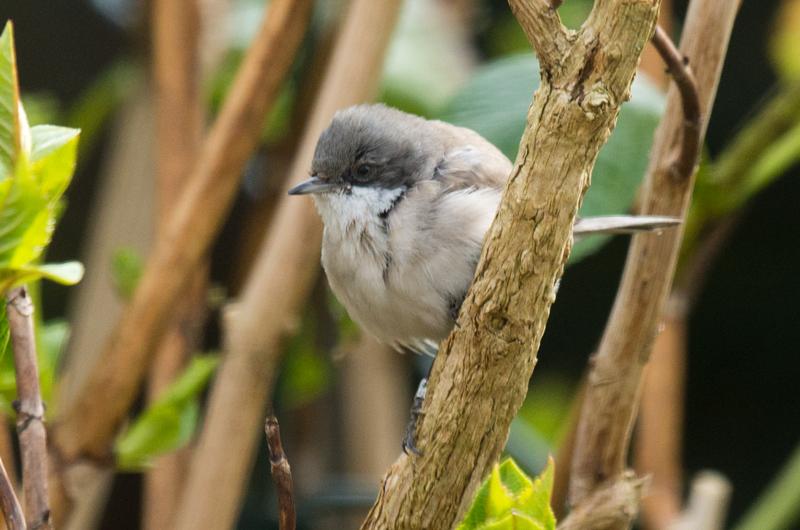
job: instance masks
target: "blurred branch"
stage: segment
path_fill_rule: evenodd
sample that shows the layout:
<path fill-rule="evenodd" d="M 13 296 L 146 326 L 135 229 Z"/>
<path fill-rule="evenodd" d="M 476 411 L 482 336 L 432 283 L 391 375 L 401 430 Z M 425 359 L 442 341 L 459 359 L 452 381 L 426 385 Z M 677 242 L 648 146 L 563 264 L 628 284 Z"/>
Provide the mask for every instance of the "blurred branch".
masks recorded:
<path fill-rule="evenodd" d="M 321 233 L 320 221 L 310 201 L 287 197 L 283 194 L 239 302 L 226 314 L 225 331 L 226 355 L 213 387 L 203 430 L 195 452 L 176 527 L 180 530 L 191 530 L 202 527 L 227 528 L 233 525 L 259 437 L 252 426 L 259 422 L 276 376 L 283 340 L 296 329 L 300 311 L 318 274 Z M 337 109 L 370 100 L 374 96 L 382 69 L 383 58 L 399 9 L 401 1 L 354 0 L 349 6 L 319 93 L 293 162 L 288 185 L 292 185 L 307 177 L 307 172 L 318 137 Z"/>
<path fill-rule="evenodd" d="M 650 528 L 662 528 L 679 513 L 681 502 L 681 475 L 680 442 L 682 433 L 683 379 L 686 352 L 684 330 L 685 312 L 672 318 L 663 317 L 662 324 L 665 328 L 657 337 L 652 348 L 650 363 L 641 377 L 646 378 L 648 384 L 641 397 L 641 419 L 639 427 L 639 443 L 637 447 L 637 468 L 653 474 L 653 482 L 644 502 L 644 517 Z M 674 166 L 673 179 L 684 180 L 691 178 L 697 162 L 702 141 L 700 137 L 700 105 L 696 83 L 685 59 L 662 28 L 657 27 L 652 40 L 654 46 L 666 65 L 680 93 L 684 120 L 679 154 Z"/>
<path fill-rule="evenodd" d="M 570 486 L 570 504 L 577 506 L 602 484 L 619 476 L 624 471 L 632 426 L 635 418 L 643 368 L 648 359 L 663 306 L 670 288 L 681 240 L 682 230 L 675 230 L 659 234 L 635 235 L 631 244 L 623 276 L 610 318 L 597 353 L 593 357 L 588 390 L 581 418 Z M 699 128 L 687 121 L 685 115 L 695 112 L 685 84 L 686 72 L 680 57 L 666 49 L 677 84 L 669 90 L 665 115 L 657 131 L 644 187 L 642 213 L 685 217 L 692 189 L 698 137 L 702 140 L 707 126 L 707 110 Z M 729 38 L 739 2 L 727 0 L 692 0 L 684 27 L 681 50 L 692 61 L 701 109 L 711 109 Z"/>
<path fill-rule="evenodd" d="M 629 528 L 636 517 L 643 488 L 647 487 L 644 479 L 638 479 L 633 472 L 626 472 L 617 480 L 605 484 L 593 492 L 557 526 L 557 530 L 603 530 L 617 528 Z"/>
<path fill-rule="evenodd" d="M 742 519 L 734 526 L 734 530 L 782 530 L 794 526 L 800 516 L 800 444 L 798 444 L 787 462 L 756 502 L 754 506 L 750 508 Z"/>
<path fill-rule="evenodd" d="M 568 40 L 550 4 L 539 1 L 510 3 L 545 65 L 541 86 L 533 98 L 515 167 L 508 181 L 499 211 L 488 233 L 476 274 L 459 316 L 456 328 L 442 345 L 434 363 L 423 412 L 416 434 L 421 457 L 401 456 L 387 472 L 377 500 L 365 522 L 363 529 L 402 528 L 452 528 L 471 501 L 473 494 L 502 451 L 513 418 L 524 400 L 556 286 L 571 248 L 570 233 L 597 154 L 606 139 L 632 81 L 640 55 L 655 25 L 659 2 L 598 1 L 583 28 Z"/>
<path fill-rule="evenodd" d="M 15 460 L 15 455 L 11 432 L 9 419 L 4 413 L 0 412 L 0 461 L 4 462 L 6 467 L 6 472 L 12 485 L 18 485 L 19 483 Z"/>
<path fill-rule="evenodd" d="M 101 361 L 97 363 L 76 400 L 67 404 L 53 431 L 55 450 L 62 465 L 71 466 L 84 459 L 107 465 L 111 442 L 137 393 L 154 346 L 164 331 L 175 304 L 218 230 L 235 194 L 242 169 L 258 141 L 266 111 L 273 103 L 306 27 L 298 22 L 309 8 L 307 0 L 277 0 L 270 3 L 262 26 L 245 59 L 222 109 L 203 145 L 180 201 L 174 210 L 168 233 L 159 239 L 143 273 L 132 301 L 111 336 Z"/>
<path fill-rule="evenodd" d="M 277 418 L 273 415 L 268 415 L 265 424 L 265 430 L 269 452 L 270 469 L 277 492 L 279 511 L 279 530 L 295 530 L 296 524 L 296 518 L 291 469 L 283 449 L 280 434 L 280 429 Z"/>
<path fill-rule="evenodd" d="M 51 529 L 47 482 L 47 451 L 46 430 L 44 424 L 44 405 L 41 398 L 36 350 L 36 339 L 33 323 L 33 305 L 25 287 L 16 287 L 7 294 L 7 316 L 14 357 L 18 400 L 13 404 L 17 414 L 17 429 L 21 454 L 23 495 L 27 526 L 32 529 Z"/>
<path fill-rule="evenodd" d="M 0 506 L 2 509 L 6 526 L 8 530 L 25 530 L 26 526 L 22 510 L 13 485 L 7 473 L 2 461 L 0 459 Z"/>
<path fill-rule="evenodd" d="M 682 502 L 682 473 L 681 446 L 683 434 L 683 418 L 686 352 L 686 312 L 667 310 L 662 313 L 661 324 L 663 328 L 656 338 L 652 349 L 650 361 L 643 375 L 646 384 L 642 391 L 635 456 L 635 466 L 638 473 L 651 476 L 647 494 L 643 497 L 642 516 L 646 529 L 663 530 L 680 514 Z"/>
<path fill-rule="evenodd" d="M 152 55 L 155 104 L 155 141 L 158 202 L 158 239 L 169 232 L 172 209 L 179 201 L 193 164 L 198 157 L 203 131 L 203 103 L 201 95 L 201 72 L 199 43 L 201 21 L 198 0 L 153 0 L 151 8 L 153 43 Z M 186 293 L 177 304 L 168 329 L 158 346 L 149 374 L 148 400 L 152 402 L 181 372 L 189 356 L 196 348 L 206 314 L 207 264 L 203 263 L 196 267 Z M 171 527 L 186 474 L 190 455 L 188 447 L 160 457 L 145 477 L 144 502 L 144 529 L 155 530 Z"/>
<path fill-rule="evenodd" d="M 676 521 L 663 527 L 669 530 L 723 530 L 731 492 L 731 484 L 725 477 L 716 472 L 706 471 L 700 473 L 693 480 L 686 508 Z M 758 527 L 762 530 L 766 528 Z"/>

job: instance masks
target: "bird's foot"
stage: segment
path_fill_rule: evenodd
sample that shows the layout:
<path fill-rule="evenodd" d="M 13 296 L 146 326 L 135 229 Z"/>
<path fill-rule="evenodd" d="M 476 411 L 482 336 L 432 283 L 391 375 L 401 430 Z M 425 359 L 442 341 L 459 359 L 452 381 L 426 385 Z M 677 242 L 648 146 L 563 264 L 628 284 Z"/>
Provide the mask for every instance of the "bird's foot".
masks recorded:
<path fill-rule="evenodd" d="M 420 382 L 412 404 L 409 421 L 407 425 L 402 445 L 403 450 L 406 455 L 422 456 L 421 450 L 417 448 L 415 438 L 417 425 L 419 418 L 423 413 L 422 410 L 427 388 L 427 378 L 423 378 Z"/>

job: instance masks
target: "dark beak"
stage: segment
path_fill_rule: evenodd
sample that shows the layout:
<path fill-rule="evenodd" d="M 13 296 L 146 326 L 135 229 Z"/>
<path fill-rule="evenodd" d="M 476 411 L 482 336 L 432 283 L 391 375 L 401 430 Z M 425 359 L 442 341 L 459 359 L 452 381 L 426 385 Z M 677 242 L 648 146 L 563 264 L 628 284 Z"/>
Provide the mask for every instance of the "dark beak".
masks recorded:
<path fill-rule="evenodd" d="M 289 190 L 288 195 L 299 195 L 331 192 L 337 188 L 336 184 L 326 181 L 316 176 L 313 176 L 307 180 L 302 182 Z"/>

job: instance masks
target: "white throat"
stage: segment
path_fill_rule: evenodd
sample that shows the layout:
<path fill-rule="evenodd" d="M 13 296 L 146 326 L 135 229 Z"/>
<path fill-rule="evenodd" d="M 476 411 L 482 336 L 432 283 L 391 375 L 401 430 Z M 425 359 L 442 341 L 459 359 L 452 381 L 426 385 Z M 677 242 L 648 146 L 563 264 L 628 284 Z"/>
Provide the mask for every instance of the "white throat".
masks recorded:
<path fill-rule="evenodd" d="M 326 231 L 330 236 L 343 235 L 356 229 L 360 231 L 373 225 L 377 227 L 383 224 L 381 217 L 392 209 L 406 192 L 405 188 L 394 188 L 390 189 L 374 187 L 365 187 L 355 186 L 348 193 L 327 193 L 313 196 L 316 207 L 323 220 Z"/>

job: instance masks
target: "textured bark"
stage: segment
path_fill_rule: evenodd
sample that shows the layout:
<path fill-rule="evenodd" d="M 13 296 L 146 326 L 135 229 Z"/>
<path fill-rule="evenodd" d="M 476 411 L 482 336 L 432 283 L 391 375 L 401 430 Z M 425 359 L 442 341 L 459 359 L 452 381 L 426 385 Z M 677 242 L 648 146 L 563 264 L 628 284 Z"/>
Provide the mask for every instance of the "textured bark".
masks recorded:
<path fill-rule="evenodd" d="M 175 528 L 179 530 L 193 530 L 197 528 L 230 528 L 234 524 L 247 478 L 251 469 L 266 403 L 271 391 L 284 340 L 296 329 L 301 310 L 319 270 L 319 256 L 322 230 L 319 218 L 310 201 L 286 196 L 286 187 L 240 300 L 225 317 L 225 358 L 214 383 L 208 406 L 204 427 L 197 445 Z M 321 88 L 295 157 L 287 186 L 292 186 L 307 177 L 307 173 L 319 135 L 338 109 L 370 100 L 375 94 L 382 69 L 383 59 L 401 4 L 400 0 L 354 0 L 349 7 Z"/>
<path fill-rule="evenodd" d="M 44 422 L 44 404 L 41 397 L 36 348 L 36 339 L 33 322 L 33 305 L 25 287 L 19 287 L 10 290 L 7 296 L 6 312 L 14 358 L 17 398 L 14 404 L 17 415 L 17 428 L 21 457 L 23 497 L 26 526 L 32 529 L 51 529 L 50 513 L 47 483 L 48 472 L 47 437 Z"/>
<path fill-rule="evenodd" d="M 453 332 L 443 344 L 434 364 L 423 414 L 416 433 L 422 457 L 401 456 L 389 470 L 363 528 L 452 528 L 471 501 L 474 492 L 499 456 L 506 441 L 510 424 L 524 399 L 555 290 L 571 247 L 571 229 L 598 152 L 612 130 L 621 104 L 629 97 L 629 88 L 642 50 L 653 31 L 659 3 L 649 0 L 599 0 L 581 31 L 573 33 L 563 29 L 551 4 L 543 0 L 512 0 L 510 4 L 540 58 L 542 83 L 533 100 L 514 169 L 507 184 L 499 211 L 488 233 L 476 275 Z"/>
<path fill-rule="evenodd" d="M 636 414 L 642 371 L 650 352 L 661 312 L 671 284 L 683 230 L 671 230 L 659 235 L 635 235 L 631 245 L 621 285 L 589 377 L 589 385 L 579 429 L 570 487 L 570 502 L 576 506 L 606 480 L 612 480 L 624 470 L 632 426 Z M 681 50 L 688 58 L 696 77 L 702 116 L 700 139 L 704 135 L 739 1 L 733 0 L 692 0 L 684 27 Z M 693 184 L 693 174 L 685 179 L 678 168 L 686 162 L 680 155 L 683 141 L 684 111 L 678 91 L 673 84 L 668 95 L 665 116 L 657 131 L 642 198 L 642 213 L 685 217 Z"/>
<path fill-rule="evenodd" d="M 599 488 L 566 518 L 558 525 L 557 530 L 608 530 L 623 527 L 629 527 L 636 517 L 643 488 L 646 487 L 645 481 L 636 478 L 634 473 L 630 472 L 625 474 L 618 480 Z"/>

